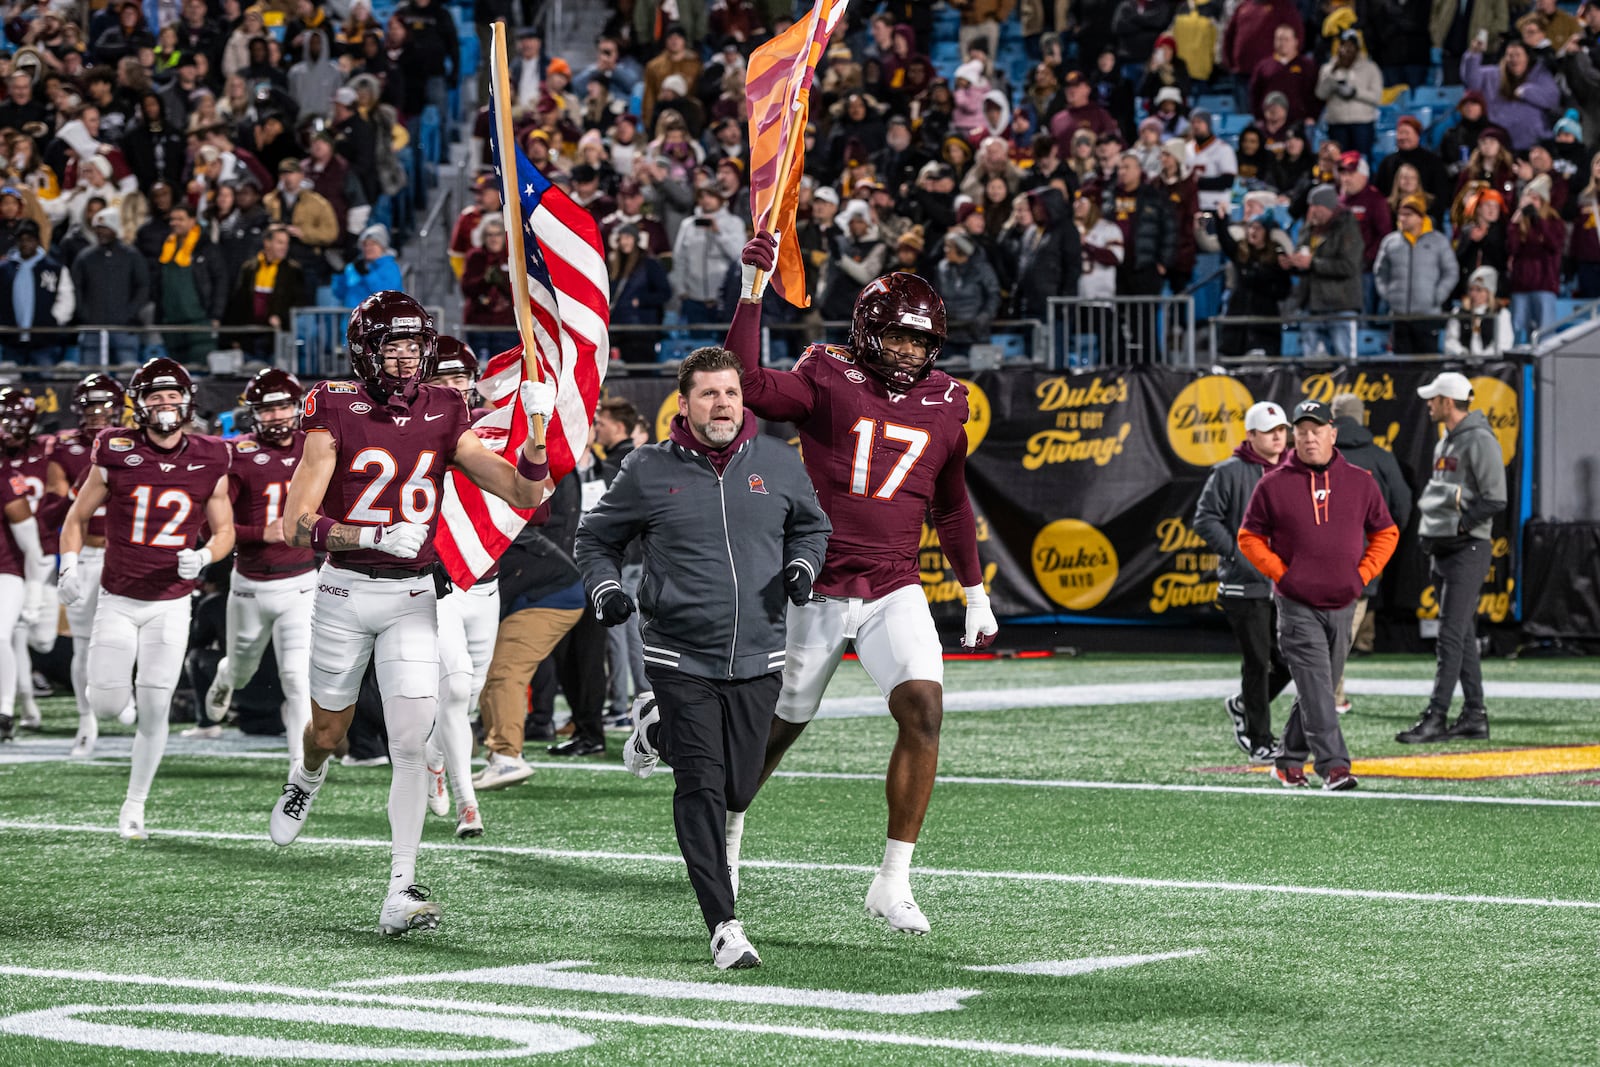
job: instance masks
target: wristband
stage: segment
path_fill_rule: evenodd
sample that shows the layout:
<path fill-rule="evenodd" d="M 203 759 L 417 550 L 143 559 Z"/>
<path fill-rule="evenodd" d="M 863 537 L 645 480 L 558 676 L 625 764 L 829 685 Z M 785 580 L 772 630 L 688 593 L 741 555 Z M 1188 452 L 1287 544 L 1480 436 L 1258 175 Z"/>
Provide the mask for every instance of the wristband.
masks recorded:
<path fill-rule="evenodd" d="M 311 537 L 311 547 L 315 550 L 326 550 L 326 538 L 336 525 L 335 521 L 325 516 L 319 516 L 313 527 Z"/>
<path fill-rule="evenodd" d="M 533 482 L 542 482 L 548 477 L 549 471 L 548 462 L 540 462 L 529 459 L 524 451 L 519 451 L 516 469 L 518 475 L 528 481 Z"/>
<path fill-rule="evenodd" d="M 209 548 L 203 546 L 196 550 L 203 558 L 202 566 L 202 570 L 210 565 L 214 562 L 214 558 Z"/>
<path fill-rule="evenodd" d="M 380 526 L 364 526 L 359 529 L 358 536 L 358 547 L 365 549 L 375 548 L 382 538 L 384 528 Z"/>
<path fill-rule="evenodd" d="M 963 587 L 967 605 L 986 604 L 990 601 L 984 586 L 981 583 L 970 587 Z"/>

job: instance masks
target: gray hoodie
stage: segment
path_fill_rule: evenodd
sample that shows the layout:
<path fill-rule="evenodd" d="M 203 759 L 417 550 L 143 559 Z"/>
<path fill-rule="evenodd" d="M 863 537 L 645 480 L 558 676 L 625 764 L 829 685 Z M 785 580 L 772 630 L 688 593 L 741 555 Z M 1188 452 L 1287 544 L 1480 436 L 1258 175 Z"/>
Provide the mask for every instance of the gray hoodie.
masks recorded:
<path fill-rule="evenodd" d="M 301 62 L 293 64 L 288 73 L 290 94 L 296 102 L 301 116 L 329 114 L 334 93 L 344 84 L 344 76 L 332 55 L 329 38 L 325 30 L 317 29 L 306 32 Z M 311 42 L 314 38 L 320 40 L 320 50 L 313 59 Z"/>
<path fill-rule="evenodd" d="M 1492 519 L 1504 509 L 1508 501 L 1503 458 L 1499 443 L 1482 411 L 1472 411 L 1436 444 L 1431 475 L 1417 503 L 1420 519 L 1418 532 L 1425 542 L 1450 542 L 1463 538 L 1490 540 Z"/>

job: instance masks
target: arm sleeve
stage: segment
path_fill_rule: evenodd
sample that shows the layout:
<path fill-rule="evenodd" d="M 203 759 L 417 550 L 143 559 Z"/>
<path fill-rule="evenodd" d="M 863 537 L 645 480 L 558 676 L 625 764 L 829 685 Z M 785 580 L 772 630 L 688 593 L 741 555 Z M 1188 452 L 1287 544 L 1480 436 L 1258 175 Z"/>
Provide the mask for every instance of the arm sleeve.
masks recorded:
<path fill-rule="evenodd" d="M 1263 575 L 1275 582 L 1282 578 L 1287 569 L 1281 558 L 1273 552 L 1266 539 L 1246 528 L 1241 528 L 1237 537 L 1237 543 L 1241 554 Z"/>
<path fill-rule="evenodd" d="M 22 521 L 9 524 L 11 535 L 22 556 L 24 568 L 24 578 L 27 583 L 34 584 L 44 581 L 47 571 L 37 523 L 33 515 Z"/>
<path fill-rule="evenodd" d="M 592 596 L 596 589 L 608 582 L 620 582 L 620 571 L 627 544 L 646 527 L 645 509 L 636 469 L 639 453 L 634 453 L 626 459 L 615 480 L 595 507 L 585 514 L 579 524 L 575 540 L 574 555 L 588 593 Z"/>
<path fill-rule="evenodd" d="M 1399 537 L 1398 528 L 1392 523 L 1386 527 L 1369 534 L 1365 551 L 1357 569 L 1363 584 L 1369 583 L 1380 574 L 1394 553 Z"/>
<path fill-rule="evenodd" d="M 1227 503 L 1223 498 L 1222 483 L 1224 479 L 1222 470 L 1214 470 L 1202 488 L 1193 519 L 1193 528 L 1211 550 L 1215 552 L 1223 559 L 1231 559 L 1237 551 L 1237 536 L 1227 528 Z"/>
<path fill-rule="evenodd" d="M 1521 100 L 1544 111 L 1554 110 L 1560 102 L 1560 90 L 1553 77 L 1546 70 L 1543 77 L 1530 76 L 1523 82 L 1524 92 Z M 1530 73 L 1530 75 L 1541 69 L 1536 67 Z"/>
<path fill-rule="evenodd" d="M 809 378 L 798 373 L 768 370 L 760 365 L 760 336 L 761 304 L 741 301 L 737 307 L 724 346 L 737 355 L 741 362 L 744 402 L 760 417 L 775 421 L 802 422 L 810 416 L 816 401 L 815 387 Z"/>
<path fill-rule="evenodd" d="M 1469 528 L 1494 517 L 1504 510 L 1508 501 L 1505 474 L 1497 441 L 1475 441 L 1470 453 L 1471 472 L 1476 486 L 1476 497 L 1464 510 L 1460 521 L 1463 528 Z"/>
<path fill-rule="evenodd" d="M 982 569 L 977 547 L 976 523 L 964 477 L 967 438 L 963 427 L 950 457 L 938 475 L 930 511 L 944 553 L 961 585 L 970 587 L 982 583 Z"/>
<path fill-rule="evenodd" d="M 798 560 L 803 562 L 810 568 L 813 581 L 821 572 L 828 538 L 831 533 L 831 523 L 821 508 L 810 480 L 798 458 L 791 455 L 787 457 L 795 469 L 793 477 L 797 486 L 785 523 L 783 560 L 785 565 Z"/>

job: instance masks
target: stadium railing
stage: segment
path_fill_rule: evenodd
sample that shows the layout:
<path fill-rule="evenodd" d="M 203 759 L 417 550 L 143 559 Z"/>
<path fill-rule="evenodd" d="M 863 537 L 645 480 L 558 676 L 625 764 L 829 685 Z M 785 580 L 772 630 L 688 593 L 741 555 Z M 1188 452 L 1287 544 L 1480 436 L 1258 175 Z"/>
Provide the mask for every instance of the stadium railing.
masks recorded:
<path fill-rule="evenodd" d="M 264 325 L 154 325 L 150 326 L 104 327 L 83 326 L 18 328 L 0 326 L 0 367 L 32 368 L 65 365 L 130 370 L 152 357 L 168 355 L 166 340 L 176 336 L 205 335 L 213 339 L 204 368 L 213 372 L 230 372 L 247 362 L 266 362 L 292 369 L 293 334 Z M 265 356 L 252 345 L 249 352 L 230 342 L 249 341 L 260 339 Z M 128 337 L 135 339 L 131 347 L 122 339 Z M 22 337 L 32 338 L 23 350 Z M 343 316 L 349 312 L 334 308 Z"/>
<path fill-rule="evenodd" d="M 1154 364 L 1186 368 L 1195 368 L 1197 324 L 1194 293 L 1188 292 L 1174 295 L 1116 296 L 1107 298 L 1055 297 L 1048 300 L 1046 330 L 1051 343 L 1049 365 L 1057 369 L 1072 369 L 1111 365 Z"/>

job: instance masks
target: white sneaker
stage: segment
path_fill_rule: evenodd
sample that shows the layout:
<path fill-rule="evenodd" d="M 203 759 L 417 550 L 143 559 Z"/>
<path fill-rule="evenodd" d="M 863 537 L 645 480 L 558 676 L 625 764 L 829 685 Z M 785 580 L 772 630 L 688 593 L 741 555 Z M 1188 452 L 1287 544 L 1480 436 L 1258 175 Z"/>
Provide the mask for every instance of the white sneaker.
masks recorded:
<path fill-rule="evenodd" d="M 290 776 L 271 812 L 269 829 L 271 840 L 279 846 L 286 846 L 295 840 L 303 828 L 312 802 L 325 778 L 326 767 L 323 779 L 313 783 L 306 779 L 301 764 L 297 763 L 292 766 Z"/>
<path fill-rule="evenodd" d="M 659 762 L 659 754 L 648 740 L 648 728 L 660 722 L 659 708 L 653 694 L 648 692 L 639 695 L 633 706 L 634 728 L 623 748 L 623 763 L 626 770 L 640 779 L 646 779 L 653 774 Z"/>
<path fill-rule="evenodd" d="M 498 753 L 493 753 L 482 774 L 474 781 L 475 789 L 487 791 L 502 789 L 526 780 L 533 775 L 535 769 L 520 757 L 508 757 Z"/>
<path fill-rule="evenodd" d="M 381 756 L 365 758 L 359 758 L 349 755 L 340 758 L 341 765 L 347 767 L 376 767 L 387 766 L 390 762 L 388 756 Z"/>
<path fill-rule="evenodd" d="M 733 919 L 721 923 L 713 934 L 710 942 L 716 967 L 721 970 L 754 968 L 760 965 L 760 958 L 756 950 L 747 937 L 739 920 Z"/>
<path fill-rule="evenodd" d="M 180 733 L 180 738 L 198 740 L 213 740 L 222 738 L 222 726 L 217 724 L 206 726 L 196 726 L 186 729 Z"/>
<path fill-rule="evenodd" d="M 92 759 L 98 738 L 79 734 L 69 752 L 69 758 L 76 760 Z"/>
<path fill-rule="evenodd" d="M 442 765 L 437 767 L 427 766 L 428 780 L 428 808 L 435 816 L 445 817 L 450 811 L 450 801 L 445 779 L 445 769 Z"/>
<path fill-rule="evenodd" d="M 886 919 L 891 930 L 904 933 L 922 935 L 930 933 L 930 924 L 920 908 L 913 899 L 908 883 L 892 884 L 880 875 L 875 876 L 866 899 L 866 908 L 869 915 Z"/>
<path fill-rule="evenodd" d="M 427 899 L 428 889 L 417 884 L 391 893 L 386 897 L 380 911 L 379 932 L 389 936 L 398 936 L 412 929 L 434 929 L 438 926 L 442 911 L 440 905 Z"/>
<path fill-rule="evenodd" d="M 118 713 L 117 718 L 118 722 L 124 725 L 134 725 L 137 719 L 137 707 L 135 702 L 130 700 L 126 706 Z"/>
<path fill-rule="evenodd" d="M 42 718 L 37 704 L 29 700 L 24 706 L 16 725 L 21 728 L 33 730 L 39 730 L 42 726 Z"/>
<path fill-rule="evenodd" d="M 1341 716 L 1349 714 L 1352 709 L 1352 704 L 1347 700 L 1335 704 L 1335 709 L 1337 714 Z"/>
<path fill-rule="evenodd" d="M 144 823 L 144 804 L 139 802 L 125 801 L 119 813 L 119 832 L 122 840 L 139 841 L 146 840 L 148 836 Z"/>
<path fill-rule="evenodd" d="M 230 707 L 233 690 L 231 685 L 227 684 L 227 660 L 225 659 L 219 663 L 217 673 L 206 695 L 207 718 L 219 723 L 225 720 Z"/>
<path fill-rule="evenodd" d="M 469 805 L 460 814 L 455 832 L 455 836 L 459 838 L 473 838 L 483 836 L 485 828 L 478 809 L 476 805 Z"/>

